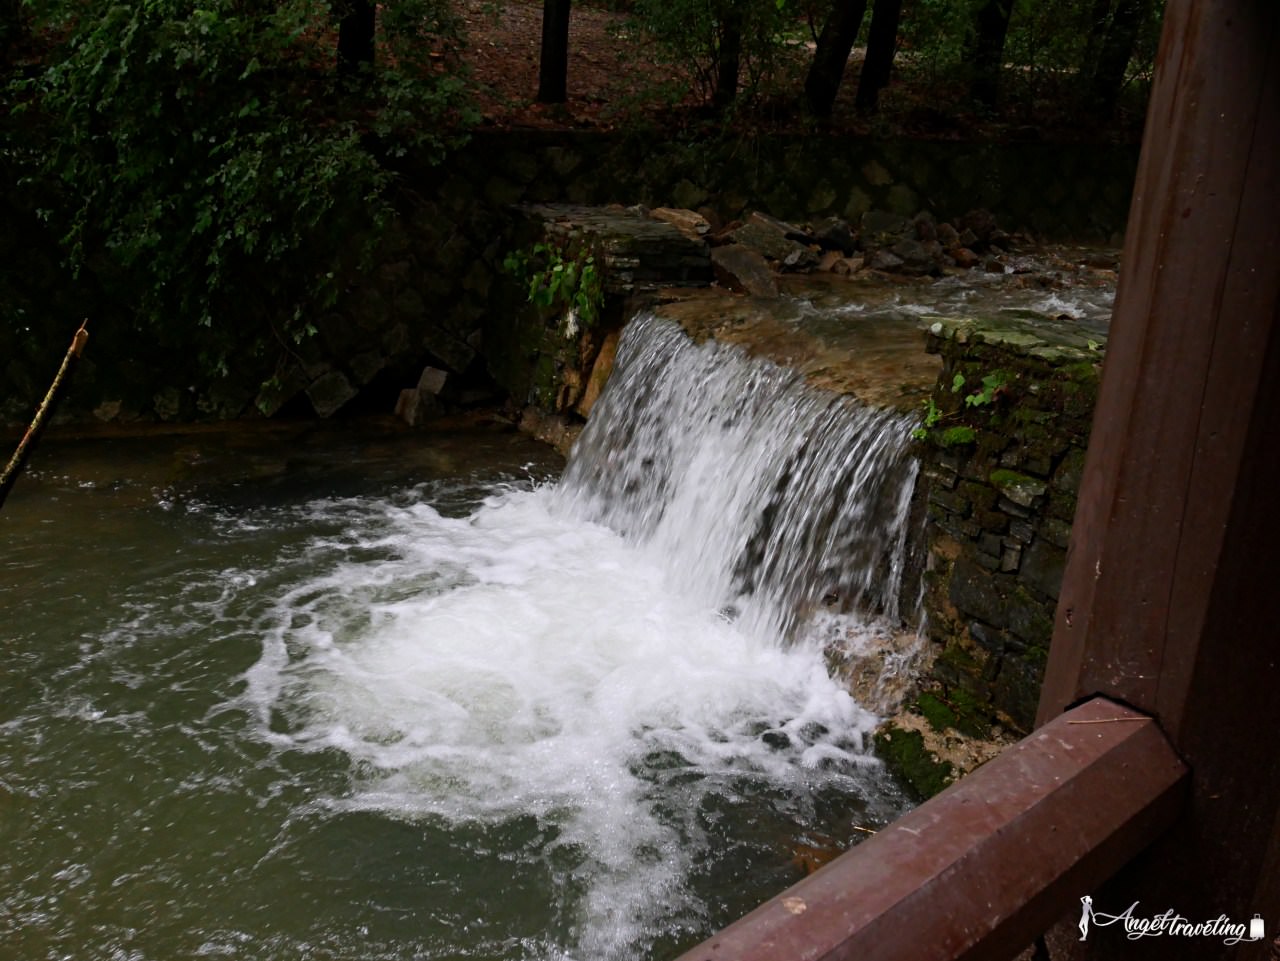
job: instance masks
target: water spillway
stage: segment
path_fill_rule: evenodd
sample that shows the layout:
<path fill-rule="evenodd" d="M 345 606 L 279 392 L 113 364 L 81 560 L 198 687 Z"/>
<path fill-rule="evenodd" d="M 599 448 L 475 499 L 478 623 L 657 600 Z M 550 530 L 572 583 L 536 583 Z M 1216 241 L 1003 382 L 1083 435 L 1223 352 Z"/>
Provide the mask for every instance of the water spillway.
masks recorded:
<path fill-rule="evenodd" d="M 750 635 L 790 640 L 825 606 L 899 619 L 907 550 L 908 516 L 918 466 L 906 450 L 913 417 L 863 405 L 849 397 L 810 388 L 799 373 L 711 340 L 696 345 L 677 324 L 648 312 L 631 321 L 609 388 L 578 444 L 560 492 L 578 514 L 607 525 L 662 558 L 672 582 L 720 607 Z"/>
<path fill-rule="evenodd" d="M 7 855 L 0 905 L 0 939 L 24 957 L 461 958 L 656 958 L 671 956 L 798 877 L 806 853 L 836 849 L 891 819 L 902 805 L 865 743 L 875 719 L 828 675 L 822 649 L 834 633 L 887 630 L 899 620 L 912 466 L 904 451 L 910 422 L 806 387 L 794 373 L 710 341 L 696 346 L 669 322 L 643 315 L 626 332 L 615 376 L 558 483 L 520 446 L 482 464 L 465 438 L 445 441 L 401 483 L 291 487 L 268 453 L 235 456 L 255 469 L 247 482 L 164 485 L 49 473 L 7 504 L 8 563 L 0 583 L 13 656 L 0 721 L 0 780 L 12 817 L 0 822 Z M 82 520 L 73 536 L 50 522 L 39 492 Z M 219 454 L 185 448 L 173 456 L 210 468 Z M 325 457 L 339 467 L 361 457 L 341 445 Z"/>

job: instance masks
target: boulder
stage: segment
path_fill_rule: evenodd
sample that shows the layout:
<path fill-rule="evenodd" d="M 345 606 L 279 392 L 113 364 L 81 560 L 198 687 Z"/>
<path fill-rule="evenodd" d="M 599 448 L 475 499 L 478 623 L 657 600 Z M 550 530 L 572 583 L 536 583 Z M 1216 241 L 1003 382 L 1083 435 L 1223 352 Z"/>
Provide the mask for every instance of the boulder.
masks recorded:
<path fill-rule="evenodd" d="M 739 244 L 714 248 L 711 252 L 713 271 L 718 282 L 728 288 L 763 297 L 777 297 L 779 293 L 776 280 L 764 256 L 755 250 Z"/>

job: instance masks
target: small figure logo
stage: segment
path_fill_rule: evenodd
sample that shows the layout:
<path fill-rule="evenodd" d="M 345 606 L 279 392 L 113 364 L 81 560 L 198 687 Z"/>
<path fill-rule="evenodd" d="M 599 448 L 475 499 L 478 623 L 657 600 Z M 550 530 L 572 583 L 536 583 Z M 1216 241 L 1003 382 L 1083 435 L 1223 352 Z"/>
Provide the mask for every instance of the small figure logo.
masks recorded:
<path fill-rule="evenodd" d="M 1082 905 L 1082 914 L 1078 926 L 1081 933 L 1080 941 L 1086 940 L 1093 913 L 1092 902 L 1091 896 L 1087 895 L 1080 898 Z"/>

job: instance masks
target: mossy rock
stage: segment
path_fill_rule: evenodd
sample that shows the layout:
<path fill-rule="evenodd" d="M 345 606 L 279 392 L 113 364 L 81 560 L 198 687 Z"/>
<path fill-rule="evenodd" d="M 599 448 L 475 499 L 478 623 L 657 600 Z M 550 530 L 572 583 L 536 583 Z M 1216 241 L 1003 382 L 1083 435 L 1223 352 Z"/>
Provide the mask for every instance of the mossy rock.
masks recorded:
<path fill-rule="evenodd" d="M 939 793 L 955 780 L 955 770 L 949 762 L 939 760 L 925 748 L 923 736 L 918 731 L 906 731 L 891 724 L 885 724 L 873 736 L 876 753 L 914 798 L 922 802 Z"/>

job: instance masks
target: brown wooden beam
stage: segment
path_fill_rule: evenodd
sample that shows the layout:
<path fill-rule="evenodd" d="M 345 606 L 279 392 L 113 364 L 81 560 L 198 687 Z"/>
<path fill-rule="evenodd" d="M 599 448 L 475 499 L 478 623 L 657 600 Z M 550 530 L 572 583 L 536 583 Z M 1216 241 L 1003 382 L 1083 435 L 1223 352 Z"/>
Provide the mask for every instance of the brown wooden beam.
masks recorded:
<path fill-rule="evenodd" d="M 1162 832 L 1176 818 L 1182 799 L 1186 770 L 1152 720 L 1105 699 L 1095 699 L 1061 716 L 934 798 L 686 954 L 680 961 L 838 961 L 902 961 L 1010 958 L 1061 915 L 1062 904 L 1092 890 Z"/>
<path fill-rule="evenodd" d="M 1280 126 L 1280 4 L 1272 0 L 1169 0 L 1126 241 L 1122 273 L 1039 713 L 1044 723 L 1081 698 L 1103 693 L 1153 715 L 1193 772 L 1189 802 L 1178 824 L 1104 891 L 1098 900 L 1176 909 L 1188 917 L 1265 918 L 1271 940 L 1280 921 L 1280 767 L 1272 762 L 1278 728 L 1271 711 L 1280 690 L 1280 644 L 1277 637 L 1275 554 L 1280 541 Z M 1098 939 L 1088 942 L 1089 958 L 1262 958 L 1266 944 L 1228 946 L 1210 939 Z"/>

